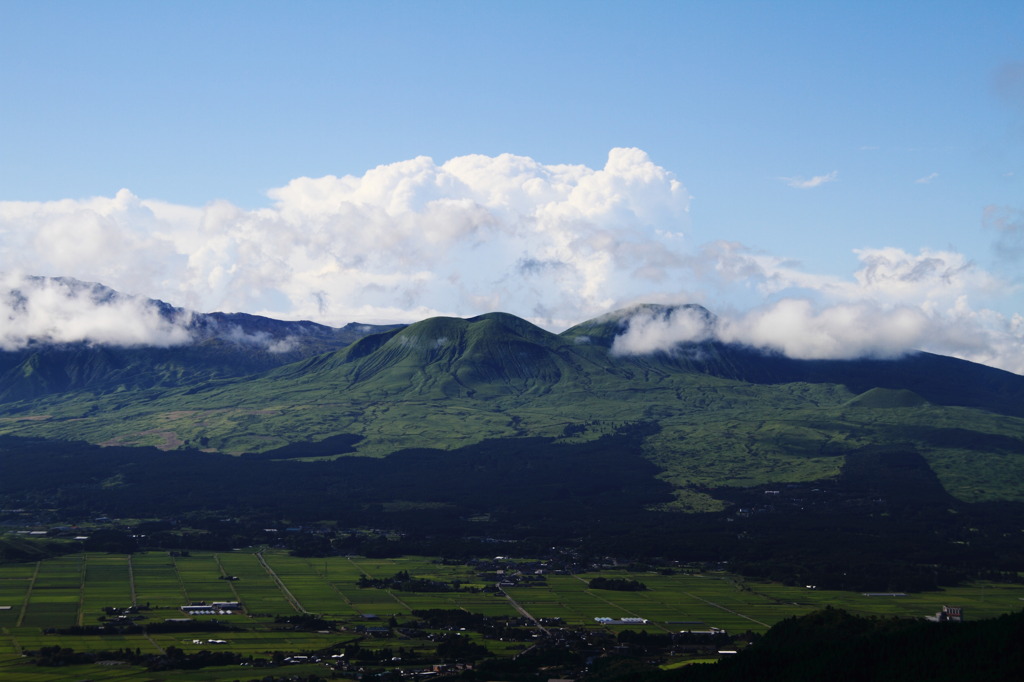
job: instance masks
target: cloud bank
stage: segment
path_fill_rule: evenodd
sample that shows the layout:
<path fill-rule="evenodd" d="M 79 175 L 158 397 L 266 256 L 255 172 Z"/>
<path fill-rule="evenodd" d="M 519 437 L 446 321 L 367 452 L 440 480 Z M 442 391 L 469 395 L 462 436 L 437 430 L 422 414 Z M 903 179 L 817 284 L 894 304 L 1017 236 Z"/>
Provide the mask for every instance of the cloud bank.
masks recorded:
<path fill-rule="evenodd" d="M 170 346 L 188 343 L 192 338 L 188 328 L 189 314 L 166 317 L 160 309 L 145 299 L 120 295 L 100 286 L 65 280 L 22 276 L 9 273 L 0 279 L 0 350 L 16 350 L 33 343 L 65 344 L 74 343 L 126 346 Z"/>
<path fill-rule="evenodd" d="M 720 316 L 713 335 L 801 357 L 845 357 L 896 354 L 915 348 L 956 355 L 1024 373 L 1024 322 L 992 311 L 985 303 L 1012 294 L 1013 288 L 953 251 L 921 250 L 918 254 L 883 246 L 855 251 L 860 266 L 847 275 L 809 273 L 783 256 L 757 252 L 735 242 L 689 243 L 689 194 L 683 184 L 639 149 L 612 149 L 603 168 L 545 164 L 527 157 L 468 155 L 438 163 L 427 156 L 380 166 L 358 175 L 299 178 L 268 192 L 269 206 L 248 211 L 223 201 L 192 207 L 141 198 L 124 189 L 110 197 L 44 202 L 0 202 L 0 261 L 8 272 L 71 277 L 200 311 L 243 312 L 336 325 L 352 322 L 412 321 L 439 314 L 466 316 L 497 310 L 515 313 L 555 331 L 634 302 L 702 303 Z M 119 312 L 135 320 L 116 333 L 109 317 L 72 315 L 87 303 L 79 296 L 64 308 L 40 289 L 41 303 L 0 309 L 0 337 L 7 346 L 30 339 L 87 339 L 118 343 L 177 342 L 176 330 L 125 302 Z M 637 322 L 619 350 L 643 353 L 703 334 L 687 319 L 665 324 Z M 806 180 L 790 179 L 795 187 L 811 188 L 836 179 L 836 172 Z M 1001 233 L 1007 241 L 1017 237 L 1016 221 L 1010 219 Z"/>
<path fill-rule="evenodd" d="M 750 284 L 772 301 L 747 311 L 729 312 L 710 320 L 688 308 L 661 315 L 642 310 L 628 321 L 628 329 L 617 339 L 612 350 L 622 353 L 640 353 L 671 349 L 680 344 L 712 339 L 765 349 L 799 359 L 850 359 L 860 357 L 896 357 L 917 349 L 960 357 L 1020 373 L 1024 372 L 1024 317 L 1017 313 L 1009 318 L 991 310 L 971 308 L 969 301 L 974 296 L 991 296 L 1008 285 L 976 267 L 959 253 L 924 251 L 914 255 L 894 248 L 855 251 L 862 265 L 850 279 L 808 275 L 770 257 L 737 252 L 733 245 L 724 245 L 717 257 L 724 270 Z"/>

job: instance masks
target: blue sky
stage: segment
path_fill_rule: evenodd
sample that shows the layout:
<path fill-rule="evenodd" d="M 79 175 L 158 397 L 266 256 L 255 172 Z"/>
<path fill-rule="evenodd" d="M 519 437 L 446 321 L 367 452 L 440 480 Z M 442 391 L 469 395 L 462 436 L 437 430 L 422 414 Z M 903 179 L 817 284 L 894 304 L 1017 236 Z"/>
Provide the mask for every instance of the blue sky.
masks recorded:
<path fill-rule="evenodd" d="M 813 309 L 791 331 L 804 337 L 826 323 L 828 312 L 855 305 L 884 315 L 914 308 L 927 318 L 907 337 L 865 351 L 889 352 L 904 341 L 917 347 L 969 319 L 981 336 L 943 340 L 933 348 L 1024 372 L 1024 297 L 1020 273 L 1024 259 L 1024 2 L 61 2 L 0 0 L 0 252 L 8 272 L 79 277 L 201 309 L 229 309 L 324 321 L 411 319 L 423 314 L 475 315 L 493 305 L 555 328 L 635 300 L 698 301 L 735 321 L 737 338 L 812 356 L 750 331 L 782 301 L 808 301 Z M 577 167 L 568 179 L 516 204 L 481 189 L 505 182 L 551 182 L 552 168 Z M 534 163 L 513 177 L 505 163 L 443 170 L 448 160 L 505 154 Z M 431 201 L 459 207 L 453 223 L 483 221 L 459 231 L 437 226 Z M 613 149 L 641 149 L 644 155 L 618 155 L 629 183 L 601 175 Z M 585 208 L 563 194 L 589 174 L 599 172 Z M 296 179 L 359 178 L 364 188 L 355 194 L 343 183 L 295 186 Z M 410 182 L 430 185 L 412 205 L 393 202 Z M 566 200 L 561 212 L 538 208 L 557 194 Z M 391 272 L 374 244 L 398 254 Z M 333 193 L 327 203 L 314 203 L 310 193 Z M 434 166 L 409 166 L 424 155 Z"/>

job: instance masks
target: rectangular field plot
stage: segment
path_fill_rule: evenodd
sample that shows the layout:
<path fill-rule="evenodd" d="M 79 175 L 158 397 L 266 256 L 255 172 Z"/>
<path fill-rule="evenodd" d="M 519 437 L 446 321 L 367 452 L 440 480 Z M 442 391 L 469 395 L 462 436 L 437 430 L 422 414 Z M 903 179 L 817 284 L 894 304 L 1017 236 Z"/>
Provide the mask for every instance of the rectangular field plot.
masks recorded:
<path fill-rule="evenodd" d="M 204 642 L 208 639 L 223 639 L 227 641 L 227 645 L 222 645 L 225 649 L 245 655 L 263 656 L 267 657 L 274 651 L 298 651 L 324 648 L 344 639 L 338 633 L 328 634 L 282 630 L 264 631 L 249 631 L 214 633 L 203 633 L 184 635 L 153 635 L 153 639 L 162 647 L 175 646 L 189 652 L 198 651 L 204 649 L 211 650 L 211 645 Z M 197 644 L 193 643 L 193 639 L 200 639 L 203 643 Z"/>
<path fill-rule="evenodd" d="M 404 557 L 389 559 L 354 557 L 345 558 L 356 572 L 354 579 L 364 574 L 371 578 L 389 578 L 402 571 L 408 572 L 410 576 L 448 582 L 455 580 L 462 582 L 471 583 L 478 581 L 475 571 L 470 567 L 463 565 L 445 565 L 434 559 L 423 557 Z"/>
<path fill-rule="evenodd" d="M 224 575 L 238 578 L 240 584 L 250 582 L 272 582 L 263 566 L 258 560 L 255 554 L 243 552 L 232 552 L 230 553 L 219 553 L 215 555 L 215 559 Z"/>
<path fill-rule="evenodd" d="M 31 579 L 36 572 L 37 568 L 37 563 L 2 564 L 2 568 L 0 568 L 0 580 L 6 580 Z"/>
<path fill-rule="evenodd" d="M 245 612 L 251 615 L 260 615 L 273 616 L 294 614 L 295 610 L 281 593 L 276 584 L 262 584 L 251 583 L 244 585 L 236 585 L 236 592 Z"/>
<path fill-rule="evenodd" d="M 122 555 L 104 555 L 90 554 L 85 557 L 85 570 L 82 599 L 83 622 L 88 623 L 94 622 L 96 618 L 104 613 L 103 608 L 107 606 L 118 607 L 126 607 L 132 605 L 132 583 L 129 568 L 129 557 Z"/>
<path fill-rule="evenodd" d="M 400 610 L 405 613 L 410 613 L 415 610 L 445 609 L 452 610 L 460 610 L 492 616 L 517 616 L 518 614 L 505 597 L 482 593 L 451 592 L 443 593 L 419 593 L 392 591 L 393 598 L 405 607 Z"/>
<path fill-rule="evenodd" d="M 26 612 L 21 622 L 23 626 L 45 627 L 64 627 L 77 625 L 79 621 L 79 612 L 84 574 L 83 568 L 84 557 L 76 555 L 68 557 L 61 557 L 40 563 L 32 582 Z"/>
<path fill-rule="evenodd" d="M 27 577 L 8 578 L 6 577 L 0 578 L 0 628 L 15 626 L 20 616 L 24 602 L 31 584 L 31 574 Z"/>
<path fill-rule="evenodd" d="M 76 555 L 68 557 L 61 557 L 41 562 L 35 576 L 33 588 L 42 590 L 51 589 L 78 589 L 82 585 L 83 577 L 83 571 L 84 555 Z"/>
<path fill-rule="evenodd" d="M 194 602 L 233 601 L 232 592 L 227 582 L 221 579 L 222 573 L 216 558 L 213 554 L 205 553 L 194 553 L 188 556 L 171 557 L 186 599 L 186 603 Z"/>
<path fill-rule="evenodd" d="M 265 658 L 275 651 L 295 653 L 353 639 L 355 625 L 384 625 L 392 614 L 402 623 L 416 610 L 455 609 L 492 616 L 517 616 L 516 604 L 535 618 L 562 618 L 567 624 L 618 632 L 626 628 L 660 632 L 721 628 L 734 633 L 750 630 L 762 633 L 779 620 L 829 605 L 863 615 L 921 617 L 935 613 L 944 605 L 962 607 L 969 621 L 1021 610 L 1024 600 L 1024 585 L 981 583 L 933 592 L 895 596 L 823 591 L 764 582 L 721 573 L 663 575 L 659 573 L 609 570 L 572 576 L 549 574 L 528 586 L 505 586 L 505 594 L 490 592 L 414 592 L 358 586 L 361 575 L 384 580 L 406 571 L 411 578 L 483 586 L 496 580 L 494 573 L 481 578 L 471 566 L 444 564 L 428 558 L 369 559 L 361 557 L 302 558 L 268 550 L 263 552 L 195 552 L 186 557 L 156 551 L 131 555 L 83 554 L 45 560 L 36 564 L 0 565 L 0 607 L 0 640 L 0 679 L 4 678 L 4 661 L 20 658 L 20 650 L 55 644 L 82 650 L 179 646 L 186 651 L 212 648 L 206 639 L 227 639 L 224 649 Z M 211 616 L 240 628 L 239 632 L 200 632 L 92 637 L 44 635 L 42 629 L 96 624 L 104 606 L 128 606 L 134 594 L 146 624 L 185 616 L 179 608 L 191 601 L 242 601 L 245 614 Z M 293 601 L 309 612 L 338 622 L 349 630 L 326 633 L 291 631 L 274 622 L 274 617 L 296 614 Z M 589 581 L 597 576 L 637 580 L 648 588 L 640 592 L 590 588 Z M 597 618 L 646 618 L 645 624 L 600 624 Z M 435 643 L 402 639 L 406 647 L 434 649 Z M 367 640 L 366 647 L 397 646 L 398 640 Z M 115 679 L 115 671 L 97 670 L 92 679 Z M 505 644 L 487 643 L 494 652 Z M 376 614 L 377 620 L 364 620 L 365 614 Z M 514 570 L 503 574 L 515 581 Z"/>
<path fill-rule="evenodd" d="M 159 607 L 176 608 L 186 603 L 186 598 L 172 558 L 165 552 L 151 552 L 131 556 L 132 572 L 137 602 L 141 605 L 148 604 L 155 608 Z"/>
<path fill-rule="evenodd" d="M 371 559 L 360 557 L 350 557 L 345 560 L 357 571 L 356 578 L 360 575 L 365 575 L 371 578 L 387 578 L 402 570 L 409 570 L 412 574 L 416 569 L 416 562 L 407 563 L 402 559 Z"/>
<path fill-rule="evenodd" d="M 252 553 L 218 553 L 217 558 L 225 575 L 236 577 L 238 581 L 222 581 L 228 589 L 232 590 L 248 614 L 263 614 L 272 616 L 294 614 L 295 610 L 282 593 L 277 584 Z"/>
<path fill-rule="evenodd" d="M 360 614 L 376 614 L 409 613 L 409 609 L 388 591 L 372 588 L 357 589 L 354 594 L 350 593 L 354 610 Z"/>
<path fill-rule="evenodd" d="M 856 593 L 809 589 L 805 587 L 793 587 L 751 580 L 745 583 L 750 589 L 780 601 L 802 605 L 804 611 L 829 605 L 861 615 L 920 617 L 934 615 L 944 605 L 963 607 L 966 618 L 973 620 L 993 617 L 1021 609 L 1024 604 L 1024 585 L 981 582 L 929 592 L 911 593 Z"/>
<path fill-rule="evenodd" d="M 335 589 L 328 578 L 330 572 L 326 561 L 279 555 L 272 555 L 264 557 L 267 563 L 290 594 L 307 612 L 318 614 L 328 618 L 348 618 L 359 614 L 342 593 Z"/>
<path fill-rule="evenodd" d="M 506 588 L 505 592 L 535 618 L 563 618 L 567 623 L 578 624 L 583 623 L 586 617 L 575 606 L 571 606 L 566 603 L 571 598 L 549 587 L 534 587 L 530 588 Z"/>
<path fill-rule="evenodd" d="M 100 651 L 121 649 L 127 647 L 132 649 L 139 648 L 142 652 L 151 653 L 158 653 L 157 647 L 144 636 L 145 635 L 108 635 L 104 637 L 63 635 L 59 636 L 59 642 L 62 647 L 71 648 L 77 651 Z M 54 645 L 57 641 L 54 635 L 43 634 L 41 630 L 33 628 L 22 628 L 17 634 L 18 643 L 25 649 L 32 650 Z"/>
<path fill-rule="evenodd" d="M 505 597 L 491 593 L 454 593 L 450 595 L 457 608 L 474 613 L 478 613 L 492 617 L 516 617 L 520 615 Z"/>
<path fill-rule="evenodd" d="M 79 604 L 79 598 L 77 594 L 48 594 L 41 597 L 34 590 L 21 625 L 25 627 L 70 627 L 78 624 Z"/>
<path fill-rule="evenodd" d="M 807 611 L 805 607 L 779 603 L 766 596 L 748 592 L 723 579 L 694 576 L 659 576 L 651 574 L 636 577 L 649 588 L 644 591 L 622 591 L 588 588 L 590 575 L 577 577 L 549 576 L 547 587 L 506 588 L 507 592 L 534 617 L 559 617 L 571 624 L 594 626 L 596 618 L 643 618 L 649 621 L 648 628 L 669 631 L 715 627 L 733 631 L 763 631 L 779 619 Z"/>
<path fill-rule="evenodd" d="M 402 611 L 410 613 L 415 610 L 440 609 L 459 609 L 459 593 L 419 593 L 392 591 L 393 596 L 406 607 Z"/>

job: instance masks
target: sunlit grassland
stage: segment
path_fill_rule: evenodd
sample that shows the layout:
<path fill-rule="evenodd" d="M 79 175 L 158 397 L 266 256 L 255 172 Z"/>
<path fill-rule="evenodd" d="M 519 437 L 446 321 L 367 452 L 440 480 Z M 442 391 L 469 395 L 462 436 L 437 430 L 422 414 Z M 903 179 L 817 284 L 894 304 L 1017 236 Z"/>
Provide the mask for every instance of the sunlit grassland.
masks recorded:
<path fill-rule="evenodd" d="M 806 482 L 831 478 L 839 475 L 845 455 L 863 448 L 880 446 L 919 452 L 929 464 L 945 489 L 953 496 L 968 503 L 990 500 L 1024 500 L 1019 472 L 1024 464 L 1020 453 L 1003 448 L 1000 438 L 1024 440 L 1024 420 L 968 408 L 928 406 L 897 409 L 833 406 L 788 408 L 772 405 L 720 410 L 698 416 L 685 414 L 661 420 L 662 431 L 648 438 L 645 446 L 649 459 L 664 469 L 660 477 L 682 490 L 691 485 L 715 485 L 751 486 L 784 482 Z M 946 443 L 922 435 L 937 429 L 972 432 L 976 435 L 969 447 L 961 443 Z"/>
<path fill-rule="evenodd" d="M 695 373 L 668 373 L 638 367 L 618 372 L 567 373 L 559 382 L 542 390 L 528 385 L 488 394 L 453 393 L 439 376 L 417 388 L 401 382 L 409 377 L 403 372 L 364 384 L 351 380 L 343 366 L 334 380 L 310 382 L 308 376 L 289 369 L 243 383 L 213 382 L 198 388 L 143 392 L 130 396 L 84 394 L 37 403 L 31 415 L 47 419 L 0 419 L 0 433 L 131 445 L 207 447 L 231 454 L 264 451 L 294 442 L 315 441 L 343 433 L 361 436 L 354 454 L 381 457 L 406 448 L 456 449 L 489 439 L 540 436 L 574 442 L 595 440 L 632 421 L 657 423 L 661 430 L 646 437 L 643 454 L 662 469 L 661 478 L 676 487 L 677 502 L 669 507 L 695 511 L 720 508 L 721 503 L 694 489 L 701 486 L 743 486 L 820 480 L 838 476 L 846 454 L 871 446 L 913 449 L 924 456 L 947 491 L 962 501 L 1024 500 L 1018 473 L 1024 465 L 1019 446 L 1005 445 L 1024 440 L 1024 419 L 961 407 L 945 407 L 910 401 L 862 400 L 840 385 L 803 383 L 756 385 Z M 976 442 L 945 442 L 932 434 L 941 429 L 977 433 Z"/>
<path fill-rule="evenodd" d="M 959 438 L 957 443 L 938 443 L 905 436 L 924 456 L 946 490 L 956 498 L 969 502 L 980 502 L 997 499 L 1024 501 L 1024 488 L 1021 473 L 1024 463 L 1019 453 L 1006 450 L 1001 440 L 1006 438 L 1024 441 L 1024 420 L 972 409 L 952 407 L 948 408 L 928 407 L 908 411 L 904 414 L 891 410 L 851 410 L 844 413 L 848 418 L 858 417 L 866 424 L 875 426 L 897 437 L 909 428 L 919 430 L 938 428 L 952 431 L 967 430 L 973 432 L 966 444 Z"/>

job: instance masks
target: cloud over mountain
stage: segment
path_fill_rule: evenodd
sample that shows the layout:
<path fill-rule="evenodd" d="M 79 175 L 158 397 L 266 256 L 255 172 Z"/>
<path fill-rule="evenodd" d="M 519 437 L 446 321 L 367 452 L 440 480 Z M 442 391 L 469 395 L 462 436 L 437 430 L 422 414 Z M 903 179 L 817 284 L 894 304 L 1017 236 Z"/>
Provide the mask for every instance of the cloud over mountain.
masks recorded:
<path fill-rule="evenodd" d="M 1013 293 L 1011 287 L 955 251 L 922 249 L 917 254 L 884 245 L 854 251 L 860 266 L 848 276 L 808 272 L 781 254 L 762 253 L 732 241 L 692 244 L 688 236 L 690 195 L 680 181 L 638 149 L 612 149 L 603 168 L 545 164 L 529 157 L 468 155 L 438 163 L 427 156 L 380 166 L 357 175 L 297 178 L 268 192 L 270 205 L 249 211 L 222 200 L 191 207 L 138 197 L 125 189 L 110 197 L 44 202 L 0 202 L 0 258 L 8 272 L 72 277 L 201 311 L 237 311 L 337 325 L 351 321 L 412 321 L 439 314 L 466 316 L 502 309 L 556 330 L 633 302 L 701 303 L 720 315 L 715 336 L 802 357 L 850 357 L 861 354 L 895 354 L 919 347 L 1024 372 L 1024 321 L 992 311 L 992 302 Z M 30 307 L 3 309 L 1 338 L 89 339 L 122 343 L 177 343 L 177 332 L 133 304 L 119 302 L 117 323 L 111 315 L 74 314 L 89 309 L 81 296 L 58 304 L 51 289 L 29 289 Z M 623 352 L 644 352 L 701 334 L 690 320 L 637 322 L 619 346 Z M 815 186 L 835 179 L 834 173 L 804 182 Z"/>
<path fill-rule="evenodd" d="M 81 342 L 125 346 L 173 346 L 189 342 L 193 338 L 188 329 L 189 313 L 166 316 L 151 301 L 138 297 L 123 296 L 101 286 L 59 279 L 30 277 L 8 274 L 0 279 L 0 350 L 17 350 L 33 342 L 60 344 Z"/>
<path fill-rule="evenodd" d="M 639 353 L 672 349 L 674 345 L 710 339 L 753 346 L 801 359 L 847 359 L 859 357 L 895 357 L 916 349 L 960 357 L 1020 373 L 1024 372 L 1024 317 L 1018 314 L 1008 317 L 991 310 L 971 308 L 970 299 L 995 296 L 1006 284 L 967 261 L 961 254 L 924 250 L 915 255 L 893 248 L 856 250 L 861 266 L 850 279 L 806 274 L 792 265 L 766 255 L 749 253 L 730 244 L 707 250 L 734 282 L 743 282 L 756 289 L 767 302 L 744 311 L 726 311 L 709 321 L 685 309 L 661 317 L 642 310 L 632 318 L 626 332 L 616 340 L 615 351 Z"/>

